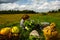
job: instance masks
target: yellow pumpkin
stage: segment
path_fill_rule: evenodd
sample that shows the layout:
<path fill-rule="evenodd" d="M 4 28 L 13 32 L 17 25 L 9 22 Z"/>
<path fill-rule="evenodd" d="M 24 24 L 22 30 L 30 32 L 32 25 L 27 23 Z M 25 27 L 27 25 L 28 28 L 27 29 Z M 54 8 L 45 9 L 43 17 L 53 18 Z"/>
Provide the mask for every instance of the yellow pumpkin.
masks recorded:
<path fill-rule="evenodd" d="M 52 36 L 57 36 L 58 32 L 57 31 L 53 31 L 55 32 L 52 32 Z"/>
<path fill-rule="evenodd" d="M 55 28 L 56 24 L 55 26 L 55 23 L 51 23 L 50 26 L 52 29 Z"/>
<path fill-rule="evenodd" d="M 51 34 L 50 26 L 45 27 L 43 30 L 45 38 L 46 37 L 50 37 L 52 33 Z"/>
<path fill-rule="evenodd" d="M 7 28 L 3 28 L 0 30 L 0 34 L 4 35 L 8 35 L 6 34 L 10 33 L 10 29 L 12 28 L 8 27 L 5 27 Z"/>
<path fill-rule="evenodd" d="M 48 26 L 49 27 L 45 27 L 43 30 L 44 33 L 47 34 L 48 34 L 49 30 L 50 27 Z"/>
<path fill-rule="evenodd" d="M 19 33 L 19 28 L 16 26 L 14 26 L 11 30 L 12 33 Z"/>

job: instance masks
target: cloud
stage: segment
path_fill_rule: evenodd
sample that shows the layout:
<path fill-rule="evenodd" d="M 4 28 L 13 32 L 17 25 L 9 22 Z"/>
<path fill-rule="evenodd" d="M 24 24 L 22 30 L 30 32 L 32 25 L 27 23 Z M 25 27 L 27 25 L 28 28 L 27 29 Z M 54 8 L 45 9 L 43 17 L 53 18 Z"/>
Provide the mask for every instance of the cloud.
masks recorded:
<path fill-rule="evenodd" d="M 12 3 L 18 0 L 0 0 L 0 3 Z"/>
<path fill-rule="evenodd" d="M 0 10 L 33 10 L 37 12 L 43 12 L 51 10 L 56 10 L 60 8 L 60 1 L 57 0 L 53 1 L 41 0 L 36 1 L 38 0 L 31 0 L 31 4 L 28 5 L 28 1 L 27 4 L 25 4 L 21 5 L 14 2 L 15 3 L 4 3 L 0 4 Z M 30 2 L 29 1 L 29 3 L 30 3 Z"/>
<path fill-rule="evenodd" d="M 35 9 L 36 8 L 36 11 L 40 12 L 41 11 L 57 10 L 57 9 L 60 9 L 60 1 L 59 0 L 54 0 L 52 1 L 52 0 L 49 1 L 48 0 L 38 0 L 38 3 L 37 0 L 34 2 L 34 5 L 36 5 Z M 37 3 L 35 4 L 35 3 Z"/>
<path fill-rule="evenodd" d="M 10 10 L 11 8 L 11 10 L 17 7 L 19 7 L 19 5 L 14 3 L 2 3 L 4 4 L 0 4 L 0 10 Z"/>

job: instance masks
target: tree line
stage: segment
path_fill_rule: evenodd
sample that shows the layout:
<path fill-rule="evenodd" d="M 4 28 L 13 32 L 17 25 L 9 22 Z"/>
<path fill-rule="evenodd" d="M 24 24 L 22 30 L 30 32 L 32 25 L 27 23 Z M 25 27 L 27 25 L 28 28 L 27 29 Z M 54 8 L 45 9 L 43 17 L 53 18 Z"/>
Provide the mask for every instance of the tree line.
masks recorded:
<path fill-rule="evenodd" d="M 60 11 L 60 9 L 56 10 L 54 10 L 47 12 L 50 13 L 59 13 Z"/>
<path fill-rule="evenodd" d="M 17 10 L 2 10 L 4 11 L 0 11 L 0 14 L 23 14 L 21 13 L 26 14 L 36 14 L 36 12 L 32 10 L 25 10 L 21 11 Z"/>
<path fill-rule="evenodd" d="M 33 14 L 40 13 L 40 12 L 36 12 L 32 10 L 25 10 L 21 11 L 17 10 L 2 10 L 4 11 L 0 11 L 0 14 Z M 60 13 L 60 9 L 56 10 L 49 11 L 46 13 Z M 45 12 L 43 12 L 41 13 L 45 14 Z"/>

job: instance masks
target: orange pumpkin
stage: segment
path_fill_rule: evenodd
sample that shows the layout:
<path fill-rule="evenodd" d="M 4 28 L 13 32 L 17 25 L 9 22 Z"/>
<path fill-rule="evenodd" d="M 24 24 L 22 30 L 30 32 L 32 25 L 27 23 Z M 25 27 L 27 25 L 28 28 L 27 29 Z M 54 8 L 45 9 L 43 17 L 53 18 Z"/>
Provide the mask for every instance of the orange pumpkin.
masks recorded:
<path fill-rule="evenodd" d="M 3 28 L 0 30 L 0 34 L 4 35 L 8 35 L 9 32 L 10 34 L 10 29 L 12 28 L 8 27 L 5 27 L 7 28 Z"/>

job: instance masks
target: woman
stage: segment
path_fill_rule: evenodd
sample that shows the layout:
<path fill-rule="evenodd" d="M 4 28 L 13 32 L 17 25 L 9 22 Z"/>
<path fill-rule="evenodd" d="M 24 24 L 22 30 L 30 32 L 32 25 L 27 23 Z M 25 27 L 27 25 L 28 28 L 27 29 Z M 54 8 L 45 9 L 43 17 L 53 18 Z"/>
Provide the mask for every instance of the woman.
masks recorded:
<path fill-rule="evenodd" d="M 29 16 L 27 15 L 23 15 L 20 22 L 20 27 L 22 27 L 22 29 L 25 29 L 25 25 L 24 24 L 25 20 L 29 20 Z"/>

